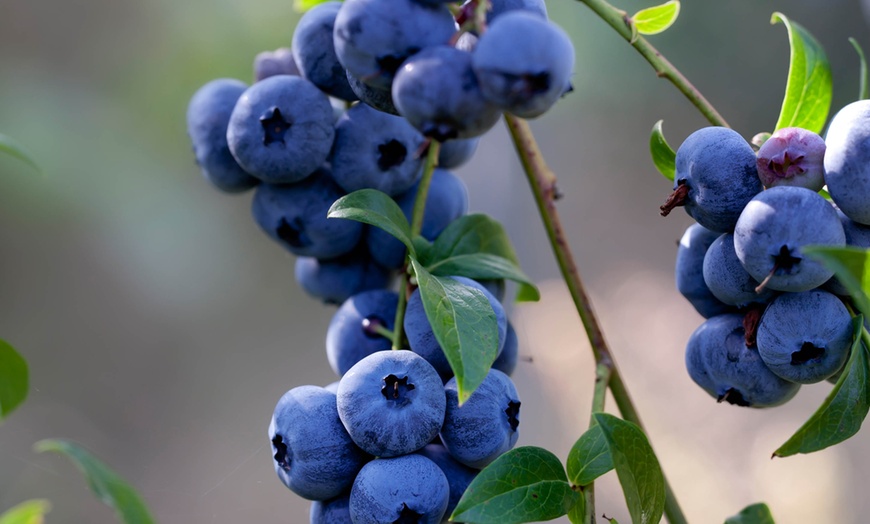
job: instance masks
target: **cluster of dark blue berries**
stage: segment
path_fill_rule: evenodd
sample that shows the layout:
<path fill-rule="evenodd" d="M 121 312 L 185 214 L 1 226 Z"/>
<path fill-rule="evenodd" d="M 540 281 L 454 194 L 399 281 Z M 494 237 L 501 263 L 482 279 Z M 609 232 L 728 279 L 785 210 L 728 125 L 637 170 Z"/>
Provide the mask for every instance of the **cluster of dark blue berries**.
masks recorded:
<path fill-rule="evenodd" d="M 847 362 L 854 339 L 847 290 L 825 266 L 803 255 L 802 248 L 812 245 L 870 247 L 870 100 L 847 105 L 834 117 L 825 138 L 801 128 L 780 128 L 756 152 L 740 135 L 729 129 L 717 127 L 703 128 L 689 136 L 677 151 L 674 192 L 662 208 L 663 216 L 676 206 L 682 206 L 698 223 L 689 227 L 680 241 L 675 270 L 678 289 L 707 320 L 692 335 L 686 348 L 686 364 L 691 378 L 716 399 L 740 406 L 761 407 L 777 406 L 793 398 L 801 384 L 836 380 Z M 831 202 L 818 193 L 826 184 Z"/>
<path fill-rule="evenodd" d="M 460 407 L 455 377 L 430 325 L 419 291 L 410 289 L 402 325 L 410 351 L 391 351 L 400 295 L 390 289 L 395 275 L 406 263 L 406 246 L 383 230 L 345 219 L 326 219 L 333 202 L 357 190 L 374 189 L 391 196 L 410 222 L 426 157 L 433 140 L 441 144 L 426 200 L 421 236 L 431 241 L 468 209 L 465 183 L 445 169 L 458 167 L 472 157 L 479 138 L 506 112 L 525 118 L 540 116 L 569 90 L 575 52 L 566 34 L 548 20 L 544 0 L 472 0 L 466 3 L 434 0 L 350 0 L 318 4 L 301 18 L 292 38 L 292 48 L 258 54 L 254 64 L 256 82 L 250 87 L 238 80 L 218 79 L 203 86 L 191 100 L 186 118 L 196 157 L 205 177 L 221 190 L 237 193 L 256 187 L 251 208 L 256 222 L 267 235 L 296 256 L 296 278 L 309 295 L 338 306 L 326 336 L 327 359 L 341 380 L 326 387 L 302 386 L 289 390 L 277 404 L 269 430 L 276 472 L 284 484 L 297 494 L 312 501 L 311 523 L 436 523 L 447 519 L 477 472 L 516 444 L 520 402 L 510 377 L 517 362 L 517 338 L 503 309 L 504 280 L 476 281 L 454 276 L 459 283 L 480 290 L 488 299 L 498 323 L 499 353 L 484 381 Z"/>

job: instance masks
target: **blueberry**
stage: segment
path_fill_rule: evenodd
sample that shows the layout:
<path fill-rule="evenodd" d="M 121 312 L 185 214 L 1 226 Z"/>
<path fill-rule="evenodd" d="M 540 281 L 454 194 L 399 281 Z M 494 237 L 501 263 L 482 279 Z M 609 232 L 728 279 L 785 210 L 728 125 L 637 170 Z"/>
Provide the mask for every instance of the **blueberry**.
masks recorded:
<path fill-rule="evenodd" d="M 805 258 L 800 249 L 807 245 L 821 245 L 842 246 L 846 243 L 843 228 L 833 207 L 814 191 L 800 187 L 778 186 L 762 192 L 749 202 L 738 220 L 734 234 L 735 250 L 742 265 L 752 277 L 771 289 L 794 292 L 806 291 L 824 284 L 834 273 L 819 263 Z"/>
<path fill-rule="evenodd" d="M 365 357 L 346 372 L 339 383 L 338 398 L 338 410 L 341 420 L 354 442 L 368 453 L 380 457 L 392 457 L 414 452 L 427 444 L 437 435 L 444 419 L 445 399 L 443 384 L 434 368 L 422 358 L 409 350 L 395 351 L 381 351 Z"/>
<path fill-rule="evenodd" d="M 504 301 L 506 290 L 506 283 L 504 279 L 478 279 L 477 281 L 484 287 L 500 302 Z"/>
<path fill-rule="evenodd" d="M 251 176 L 242 169 L 231 154 L 227 142 L 227 126 L 236 103 L 247 88 L 242 81 L 231 79 L 219 79 L 207 83 L 196 92 L 189 103 L 187 113 L 187 129 L 192 142 L 196 160 L 205 178 L 221 190 L 232 193 L 244 191 L 257 185 L 259 180 Z"/>
<path fill-rule="evenodd" d="M 284 75 L 289 75 L 300 76 L 300 71 L 294 59 L 292 50 L 289 48 L 280 48 L 273 51 L 265 51 L 256 55 L 254 62 L 254 75 L 256 82 L 273 76 Z"/>
<path fill-rule="evenodd" d="M 767 304 L 777 293 L 771 289 L 763 289 L 758 293 L 759 282 L 751 277 L 742 266 L 734 249 L 734 235 L 726 232 L 716 239 L 708 249 L 703 261 L 703 278 L 708 288 L 717 299 L 728 305 L 742 307 L 752 304 Z"/>
<path fill-rule="evenodd" d="M 314 386 L 300 386 L 285 393 L 276 405 L 269 429 L 275 471 L 282 482 L 297 495 L 310 500 L 326 500 L 338 496 L 351 487 L 354 477 L 369 458 L 353 442 L 345 430 L 339 418 L 336 405 L 336 395 L 322 388 Z"/>
<path fill-rule="evenodd" d="M 365 104 L 357 104 L 348 110 L 339 120 L 336 126 L 336 135 L 331 159 L 333 178 L 347 192 L 369 188 L 378 190 L 392 196 L 405 192 L 418 182 L 422 173 L 422 159 L 420 154 L 425 138 L 403 118 L 378 111 Z"/>
<path fill-rule="evenodd" d="M 445 517 L 450 516 L 455 509 L 460 499 L 468 487 L 477 475 L 479 471 L 468 467 L 458 462 L 452 458 L 446 448 L 441 444 L 429 444 L 417 452 L 419 454 L 433 461 L 442 471 L 446 477 L 449 485 L 449 502 L 445 513 Z"/>
<path fill-rule="evenodd" d="M 574 47 L 565 31 L 537 14 L 520 9 L 506 12 L 494 19 L 487 32 L 482 35 L 473 53 L 473 68 L 479 82 L 481 91 L 488 100 L 502 109 L 523 118 L 533 118 L 544 114 L 562 96 L 570 82 L 574 64 Z M 523 45 L 517 45 L 517 35 L 522 35 Z"/>
<path fill-rule="evenodd" d="M 321 299 L 326 304 L 340 304 L 353 295 L 366 291 L 388 288 L 391 280 L 391 272 L 373 261 L 365 249 L 358 249 L 336 258 L 322 260 L 311 257 L 298 257 L 295 264 L 295 278 L 310 296 Z"/>
<path fill-rule="evenodd" d="M 454 169 L 468 162 L 472 157 L 476 151 L 479 143 L 479 137 L 469 139 L 449 140 L 443 143 L 439 151 L 438 166 L 444 169 Z"/>
<path fill-rule="evenodd" d="M 685 140 L 676 153 L 676 170 L 674 182 L 674 192 L 660 209 L 665 217 L 674 207 L 685 206 L 686 212 L 705 228 L 721 233 L 733 231 L 738 218 L 748 202 L 763 189 L 756 170 L 756 157 L 750 145 L 735 131 L 722 127 L 707 127 L 694 132 Z"/>
<path fill-rule="evenodd" d="M 467 189 L 463 181 L 451 172 L 436 168 L 433 175 L 426 201 L 421 235 L 428 240 L 433 240 L 452 222 L 467 212 L 468 203 Z M 401 268 L 405 260 L 406 249 L 402 243 L 381 229 L 370 227 L 365 236 L 365 242 L 372 257 L 382 266 L 393 269 Z M 413 209 L 418 187 L 414 186 L 407 192 L 394 198 L 410 223 L 412 217 Z"/>
<path fill-rule="evenodd" d="M 410 0 L 345 0 L 335 20 L 334 37 L 335 52 L 342 65 L 355 77 L 373 87 L 384 89 L 390 88 L 396 72 L 406 59 L 426 47 L 448 43 L 454 34 L 456 27 L 452 14 L 446 6 L 426 6 Z"/>
<path fill-rule="evenodd" d="M 780 296 L 767 307 L 758 328 L 757 339 L 758 351 L 768 368 L 784 379 L 804 384 L 819 382 L 833 375 L 843 367 L 848 357 L 852 339 L 852 324 L 849 312 L 837 296 L 824 291 L 814 290 L 801 293 L 791 293 Z"/>
<path fill-rule="evenodd" d="M 356 294 L 347 299 L 331 318 L 326 337 L 326 353 L 331 368 L 340 376 L 344 375 L 350 368 L 365 357 L 376 352 L 391 349 L 391 340 L 385 338 L 376 331 L 377 326 L 393 331 L 398 300 L 398 296 L 395 292 L 386 290 L 372 290 Z"/>
<path fill-rule="evenodd" d="M 800 385 L 782 379 L 766 367 L 755 347 L 746 347 L 743 315 L 731 313 L 713 317 L 704 322 L 691 336 L 687 345 L 685 359 L 688 372 L 692 380 L 720 402 L 725 401 L 733 405 L 748 407 L 770 407 L 785 403 L 797 393 Z"/>
<path fill-rule="evenodd" d="M 517 334 L 510 321 L 508 321 L 504 347 L 499 355 L 493 363 L 492 368 L 500 371 L 510 376 L 514 373 L 518 360 L 518 350 L 519 346 Z"/>
<path fill-rule="evenodd" d="M 334 138 L 333 111 L 328 99 L 315 85 L 300 77 L 284 75 L 270 77 L 255 84 L 245 91 L 236 105 L 229 120 L 227 139 L 230 150 L 237 161 L 250 174 L 264 181 L 274 183 L 290 183 L 300 181 L 314 172 L 327 159 Z"/>
<path fill-rule="evenodd" d="M 469 467 L 480 469 L 488 465 L 502 454 L 514 447 L 518 438 L 518 431 L 520 403 L 516 389 L 509 377 L 500 371 L 492 369 L 481 384 L 463 405 L 459 407 L 457 385 L 454 377 L 445 386 L 447 397 L 447 407 L 443 426 L 440 435 L 442 442 L 454 459 Z"/>
<path fill-rule="evenodd" d="M 347 70 L 346 75 L 351 88 L 360 100 L 362 102 L 380 111 L 393 115 L 399 115 L 398 111 L 393 103 L 391 90 L 372 87 L 364 83 L 355 77 Z"/>
<path fill-rule="evenodd" d="M 403 523 L 426 524 L 438 524 L 445 515 L 449 497 L 449 486 L 447 478 L 437 465 L 424 456 L 414 454 L 393 458 L 380 458 L 370 462 L 362 469 L 353 484 L 350 499 L 350 511 L 353 524 L 399 524 Z"/>
<path fill-rule="evenodd" d="M 296 184 L 290 185 L 262 184 L 255 193 L 252 205 L 253 218 L 265 233 L 295 255 L 329 259 L 349 252 L 359 243 L 363 230 L 361 223 L 344 219 L 327 219 L 328 210 L 334 202 L 344 194 L 332 180 L 328 171 L 322 168 L 313 176 Z"/>
<path fill-rule="evenodd" d="M 393 100 L 400 114 L 425 135 L 440 142 L 457 138 L 470 138 L 481 135 L 494 126 L 500 117 L 501 111 L 484 97 L 472 68 L 472 54 L 447 46 L 432 46 L 421 51 L 406 61 L 396 75 L 392 90 Z"/>
<path fill-rule="evenodd" d="M 850 104 L 841 109 L 833 118 L 828 129 L 825 139 L 827 149 L 824 157 L 825 181 L 831 197 L 844 214 L 856 222 L 870 226 L 870 168 L 870 100 L 861 100 Z"/>
<path fill-rule="evenodd" d="M 447 358 L 437 340 L 425 312 L 420 293 L 418 288 L 409 297 L 404 320 L 404 328 L 411 350 L 426 359 L 437 371 L 443 380 L 447 380 L 454 374 Z M 487 297 L 496 317 L 498 332 L 498 353 L 502 351 L 505 344 L 507 332 L 507 316 L 501 303 L 485 288 L 476 281 L 463 277 L 451 277 L 463 285 L 472 287 L 480 291 Z"/>
<path fill-rule="evenodd" d="M 339 62 L 336 56 L 333 43 L 333 31 L 335 20 L 342 3 L 335 1 L 319 4 L 307 11 L 300 19 L 293 34 L 292 45 L 293 55 L 302 76 L 328 94 L 346 101 L 354 101 L 358 99 L 348 83 L 344 67 Z"/>
<path fill-rule="evenodd" d="M 698 224 L 692 224 L 686 230 L 680 241 L 677 254 L 675 268 L 675 278 L 677 289 L 694 307 L 704 318 L 708 318 L 725 313 L 734 311 L 734 308 L 725 304 L 715 297 L 706 284 L 703 274 L 703 261 L 709 247 L 721 234 L 711 231 Z"/>
<path fill-rule="evenodd" d="M 825 142 L 818 134 L 802 128 L 790 127 L 777 130 L 771 136 L 760 148 L 757 154 L 757 167 L 759 178 L 764 186 L 768 188 L 780 185 L 798 186 L 818 191 L 825 185 L 823 160 L 825 155 Z"/>
<path fill-rule="evenodd" d="M 310 524 L 353 524 L 350 516 L 349 503 L 350 492 L 348 492 L 336 498 L 325 501 L 315 501 L 311 504 L 310 513 Z"/>

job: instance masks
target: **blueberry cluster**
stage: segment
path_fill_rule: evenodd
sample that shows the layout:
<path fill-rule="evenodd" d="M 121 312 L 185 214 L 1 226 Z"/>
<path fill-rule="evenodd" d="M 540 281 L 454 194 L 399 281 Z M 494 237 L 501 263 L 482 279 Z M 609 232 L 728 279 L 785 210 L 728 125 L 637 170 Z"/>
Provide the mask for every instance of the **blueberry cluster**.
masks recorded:
<path fill-rule="evenodd" d="M 292 38 L 292 48 L 258 54 L 254 63 L 254 85 L 231 79 L 214 80 L 201 88 L 190 102 L 186 119 L 196 158 L 206 179 L 221 190 L 235 194 L 254 188 L 252 210 L 255 221 L 270 238 L 296 256 L 295 278 L 311 296 L 338 307 L 326 336 L 327 359 L 341 380 L 326 387 L 302 386 L 289 390 L 276 405 L 269 431 L 276 473 L 285 486 L 312 501 L 311 523 L 432 523 L 445 521 L 478 471 L 515 445 L 518 434 L 520 400 L 509 377 L 517 363 L 517 338 L 501 304 L 505 281 L 452 277 L 462 285 L 479 290 L 488 300 L 497 320 L 498 356 L 483 382 L 460 407 L 456 378 L 430 324 L 419 290 L 406 289 L 407 307 L 401 321 L 410 351 L 391 351 L 400 295 L 389 288 L 407 261 L 406 245 L 385 231 L 353 220 L 326 217 L 335 201 L 358 190 L 377 190 L 393 199 L 410 223 L 429 148 L 440 143 L 436 168 L 427 189 L 421 235 L 430 242 L 467 211 L 467 191 L 463 181 L 447 170 L 463 165 L 474 153 L 480 136 L 495 124 L 504 111 L 528 119 L 544 114 L 569 89 L 575 53 L 566 33 L 548 20 L 544 0 L 471 0 L 463 5 L 443 0 L 349 0 L 320 3 L 301 18 Z M 516 35 L 523 35 L 523 46 L 516 47 Z"/>
<path fill-rule="evenodd" d="M 677 151 L 674 192 L 662 207 L 662 215 L 680 205 L 698 222 L 687 229 L 679 244 L 675 274 L 678 289 L 707 320 L 692 334 L 686 349 L 686 363 L 690 377 L 713 397 L 739 406 L 764 407 L 780 405 L 793 397 L 801 384 L 836 380 L 847 362 L 853 340 L 848 292 L 826 267 L 802 254 L 803 247 L 813 245 L 870 247 L 870 100 L 847 105 L 834 117 L 825 139 L 808 130 L 788 127 L 774 132 L 756 153 L 740 135 L 730 129 L 715 127 L 700 129 L 688 137 Z M 831 202 L 817 192 L 827 185 Z"/>

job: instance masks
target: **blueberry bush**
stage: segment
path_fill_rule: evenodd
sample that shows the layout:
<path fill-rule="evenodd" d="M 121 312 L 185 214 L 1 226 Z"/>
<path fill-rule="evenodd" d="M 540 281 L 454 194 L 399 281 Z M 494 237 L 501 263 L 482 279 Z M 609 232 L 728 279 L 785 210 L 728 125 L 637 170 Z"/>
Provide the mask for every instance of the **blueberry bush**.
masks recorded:
<path fill-rule="evenodd" d="M 260 53 L 254 61 L 254 83 L 225 78 L 210 81 L 193 94 L 187 109 L 187 129 L 201 174 L 220 191 L 237 194 L 253 191 L 252 218 L 266 236 L 296 257 L 296 280 L 312 299 L 337 307 L 326 334 L 326 358 L 340 380 L 323 387 L 297 383 L 277 401 L 267 435 L 277 479 L 297 496 L 311 500 L 310 523 L 524 523 L 567 517 L 572 523 L 614 522 L 596 502 L 596 480 L 614 470 L 632 523 L 687 522 L 620 373 L 579 272 L 555 203 L 561 194 L 527 120 L 540 117 L 573 93 L 575 51 L 569 36 L 549 17 L 544 0 L 303 0 L 291 47 Z M 600 0 L 581 0 L 683 95 L 711 125 L 692 132 L 674 152 L 665 137 L 662 120 L 654 124 L 648 145 L 652 164 L 673 186 L 659 213 L 666 217 L 681 206 L 696 223 L 687 228 L 676 250 L 676 287 L 705 320 L 686 341 L 685 364 L 689 377 L 715 401 L 745 408 L 769 408 L 789 402 L 804 384 L 833 383 L 823 405 L 772 454 L 777 458 L 817 452 L 855 436 L 870 408 L 870 333 L 863 319 L 870 314 L 870 107 L 867 68 L 860 45 L 852 39 L 862 69 L 858 100 L 836 111 L 830 120 L 833 74 L 822 46 L 804 26 L 776 12 L 770 22 L 785 26 L 791 51 L 786 89 L 777 123 L 746 140 L 647 39 L 676 23 L 682 4 L 674 0 L 630 14 Z M 540 446 L 517 446 L 523 410 L 531 409 L 510 378 L 519 360 L 518 339 L 504 306 L 507 280 L 517 303 L 539 300 L 541 292 L 523 270 L 504 226 L 485 214 L 468 213 L 468 188 L 450 171 L 473 157 L 479 138 L 503 120 L 529 184 L 554 255 L 593 350 L 595 368 L 584 370 L 593 390 L 590 421 L 564 460 Z M 61 439 L 37 442 L 36 450 L 64 453 L 82 470 L 94 492 L 126 522 L 155 522 L 140 496 L 114 472 L 77 444 Z M 27 363 L 12 347 L 0 340 L 0 419 L 7 417 L 28 395 Z M 749 524 L 774 523 L 770 508 L 761 502 L 710 520 Z M 34 500 L 0 515 L 0 524 L 39 521 L 49 504 Z M 22 148 L 0 134 L 0 150 L 36 166 Z M 620 416 L 604 412 L 608 391 Z"/>

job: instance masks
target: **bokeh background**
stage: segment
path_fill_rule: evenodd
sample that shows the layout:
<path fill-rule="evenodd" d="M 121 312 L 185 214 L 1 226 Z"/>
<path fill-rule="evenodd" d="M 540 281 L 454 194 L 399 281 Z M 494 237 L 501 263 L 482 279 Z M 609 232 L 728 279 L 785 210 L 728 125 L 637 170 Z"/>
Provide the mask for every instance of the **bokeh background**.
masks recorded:
<path fill-rule="evenodd" d="M 266 431 L 273 407 L 287 388 L 335 381 L 324 353 L 324 334 L 333 310 L 305 296 L 293 279 L 293 258 L 264 236 L 250 218 L 250 194 L 229 197 L 213 189 L 199 176 L 185 131 L 185 106 L 196 88 L 217 76 L 251 80 L 251 59 L 259 51 L 288 45 L 297 17 L 289 0 L 127 0 L 7 0 L 0 2 L 0 130 L 27 145 L 44 169 L 42 177 L 13 161 L 0 158 L 0 335 L 18 347 L 32 365 L 30 399 L 0 429 L 0 510 L 35 496 L 53 501 L 49 523 L 111 523 L 114 514 L 91 496 L 74 467 L 59 456 L 34 455 L 31 443 L 47 437 L 69 437 L 95 452 L 138 488 L 161 523 L 307 522 L 308 503 L 283 488 L 272 469 Z M 702 320 L 675 290 L 672 271 L 677 241 L 691 220 L 681 211 L 664 220 L 656 209 L 669 192 L 669 183 L 656 173 L 646 152 L 649 129 L 661 117 L 672 145 L 706 123 L 691 106 L 608 27 L 577 1 L 549 0 L 550 15 L 571 33 L 577 50 L 575 92 L 532 124 L 566 197 L 558 204 L 579 264 L 611 344 L 664 467 L 692 523 L 716 523 L 756 500 L 769 502 L 779 523 L 863 523 L 869 511 L 870 447 L 866 431 L 842 445 L 811 456 L 772 460 L 769 454 L 811 414 L 830 389 L 828 383 L 806 387 L 785 407 L 757 411 L 718 404 L 689 380 L 683 364 L 684 343 Z M 526 272 L 542 287 L 542 302 L 511 307 L 524 358 L 514 376 L 523 400 L 521 445 L 543 445 L 563 458 L 587 425 L 594 372 L 588 346 L 558 271 L 506 132 L 499 126 L 483 139 L 476 158 L 459 172 L 470 188 L 471 210 L 489 213 L 506 224 Z M 846 38 L 853 35 L 870 51 L 869 29 L 857 0 L 732 0 L 720 2 L 686 2 L 676 26 L 651 40 L 694 82 L 745 137 L 773 128 L 787 73 L 788 48 L 785 28 L 768 24 L 777 9 L 809 28 L 827 48 L 835 80 L 835 109 L 855 99 L 858 88 L 858 59 Z M 599 512 L 629 522 L 613 473 L 597 488 Z M 652 2 L 621 0 L 618 4 L 630 13 Z"/>

